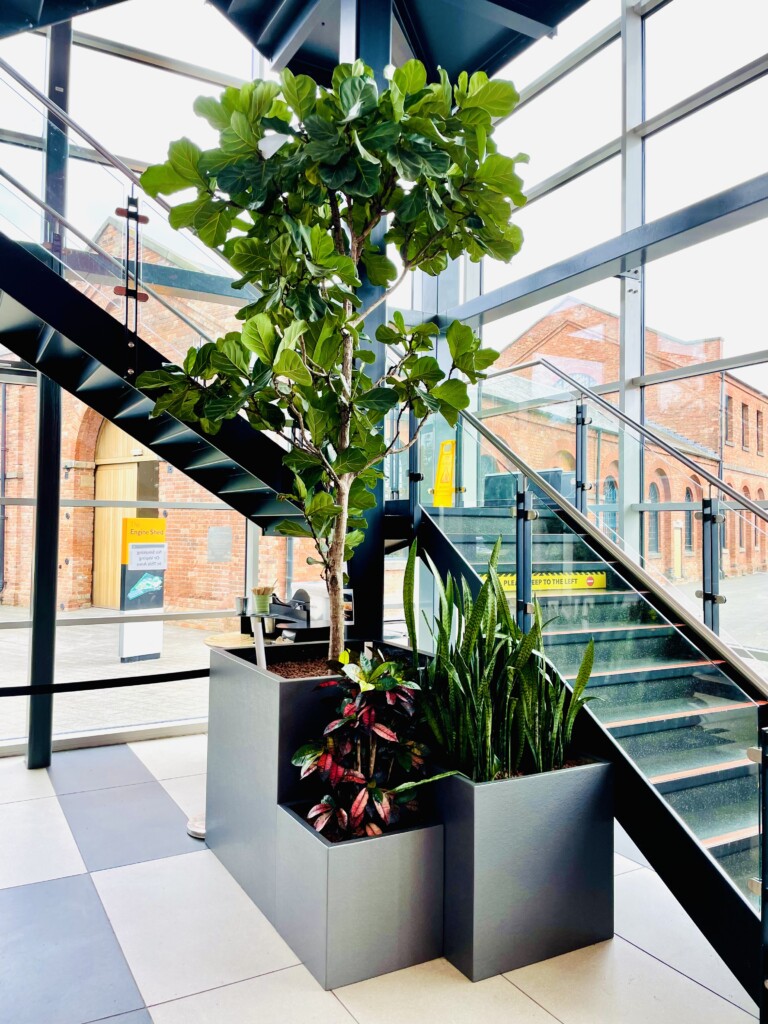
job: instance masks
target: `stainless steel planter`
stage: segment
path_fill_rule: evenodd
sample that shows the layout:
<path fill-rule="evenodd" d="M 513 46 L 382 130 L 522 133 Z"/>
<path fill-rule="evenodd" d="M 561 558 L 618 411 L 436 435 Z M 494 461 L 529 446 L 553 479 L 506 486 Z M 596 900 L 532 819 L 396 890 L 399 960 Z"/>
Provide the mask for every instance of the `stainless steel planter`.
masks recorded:
<path fill-rule="evenodd" d="M 440 957 L 443 945 L 443 826 L 431 825 L 333 844 L 321 836 L 290 807 L 281 806 L 277 817 L 277 929 L 325 990 L 342 986 Z"/>
<path fill-rule="evenodd" d="M 613 937 L 613 820 L 612 765 L 597 762 L 549 773 L 479 784 L 458 775 L 437 783 L 439 813 L 445 829 L 445 956 L 473 982 Z"/>
<path fill-rule="evenodd" d="M 276 819 L 278 802 L 299 798 L 299 772 L 291 763 L 292 755 L 301 745 L 321 733 L 329 718 L 328 704 L 321 695 L 316 689 L 318 678 L 286 679 L 256 667 L 253 650 L 211 651 L 206 814 L 206 840 L 209 847 L 268 919 L 275 924 Z M 268 649 L 268 660 L 300 657 L 303 650 L 313 657 L 327 645 L 305 644 L 294 648 Z"/>

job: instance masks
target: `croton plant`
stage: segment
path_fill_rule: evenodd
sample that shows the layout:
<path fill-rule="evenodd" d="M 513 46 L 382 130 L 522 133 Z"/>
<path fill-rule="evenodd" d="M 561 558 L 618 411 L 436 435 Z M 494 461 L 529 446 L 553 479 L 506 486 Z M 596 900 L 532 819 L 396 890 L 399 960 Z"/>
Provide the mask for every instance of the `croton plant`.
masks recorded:
<path fill-rule="evenodd" d="M 313 775 L 324 783 L 325 793 L 306 815 L 317 831 L 333 841 L 381 834 L 418 809 L 413 790 L 444 775 L 423 778 L 428 749 L 416 739 L 415 695 L 419 686 L 405 678 L 401 667 L 393 661 L 380 661 L 361 655 L 356 663 L 351 662 L 348 650 L 341 654 L 343 680 L 320 683 L 321 687 L 340 686 L 342 696 L 335 718 L 326 726 L 322 740 L 302 746 L 293 757 L 293 764 L 300 767 L 303 780 Z"/>

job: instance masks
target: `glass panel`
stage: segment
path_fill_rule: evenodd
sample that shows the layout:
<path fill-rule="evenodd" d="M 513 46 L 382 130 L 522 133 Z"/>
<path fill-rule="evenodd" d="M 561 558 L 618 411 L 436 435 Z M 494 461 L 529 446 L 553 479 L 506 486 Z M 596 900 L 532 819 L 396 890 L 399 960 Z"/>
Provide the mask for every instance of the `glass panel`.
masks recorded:
<path fill-rule="evenodd" d="M 518 211 L 514 217 L 523 230 L 525 240 L 521 250 L 510 265 L 486 258 L 483 262 L 483 291 L 488 292 L 502 285 L 521 278 L 555 262 L 582 251 L 620 233 L 621 227 L 620 199 L 621 195 L 620 164 L 618 157 L 612 159 Z"/>
<path fill-rule="evenodd" d="M 35 386 L 0 383 L 0 499 L 27 501 L 31 504 L 0 504 L 0 622 L 27 620 L 29 615 L 34 544 L 34 512 L 33 503 L 35 494 L 37 390 Z M 26 641 L 17 666 L 14 662 L 4 662 L 5 666 L 15 665 L 7 680 L 11 685 L 25 685 L 27 680 Z M 9 634 L 0 631 L 0 645 L 5 637 L 14 648 L 20 643 L 20 631 L 14 630 Z"/>
<path fill-rule="evenodd" d="M 1 695 L 2 687 L 25 686 L 30 682 L 28 670 L 30 653 L 31 628 L 16 628 L 0 629 L 0 654 L 4 668 L 0 690 Z M 27 738 L 28 697 L 4 697 L 0 695 L 0 744 Z"/>
<path fill-rule="evenodd" d="M 527 48 L 499 72 L 498 77 L 513 80 L 520 91 L 620 16 L 620 0 L 589 0 L 573 14 L 560 23 L 552 36 L 544 36 Z"/>
<path fill-rule="evenodd" d="M 530 164 L 523 168 L 527 184 L 540 182 L 619 135 L 621 131 L 621 48 L 617 40 L 517 110 L 498 127 L 495 137 L 500 151 L 512 155 L 522 151 L 530 155 Z"/>
<path fill-rule="evenodd" d="M 208 678 L 190 680 L 152 685 L 139 685 L 113 689 L 57 694 L 54 702 L 53 723 L 53 735 L 57 738 L 70 735 L 93 733 L 100 734 L 134 728 L 144 728 L 155 725 L 171 725 L 206 722 L 208 710 Z"/>
<path fill-rule="evenodd" d="M 724 10 L 721 0 L 673 0 L 645 19 L 646 114 L 650 117 L 764 54 L 768 37 L 768 8 L 762 0 L 737 0 L 728 6 L 728 17 L 723 17 Z M 686 56 L 685 61 L 680 59 L 683 52 Z"/>
<path fill-rule="evenodd" d="M 214 8 L 201 0 L 134 0 L 130 5 L 120 4 L 75 18 L 72 23 L 75 30 L 100 36 L 156 53 L 173 57 L 231 75 L 249 79 L 252 74 L 252 60 L 255 54 L 247 39 L 224 17 Z"/>
<path fill-rule="evenodd" d="M 45 37 L 25 32 L 7 39 L 0 41 L 0 58 L 2 58 L 40 90 L 45 90 L 45 75 L 47 42 Z M 24 101 L 2 88 L 3 101 L 0 105 L 0 128 L 40 137 L 43 131 L 44 119 L 40 113 L 31 119 Z M 4 71 L 0 70 L 0 82 L 5 83 L 12 81 Z"/>
<path fill-rule="evenodd" d="M 754 352 L 767 346 L 756 326 L 763 320 L 764 254 L 768 246 L 768 220 L 762 220 L 648 264 L 645 273 L 646 324 L 645 371 L 649 373 Z M 764 392 L 768 392 L 768 371 L 764 365 L 735 372 Z M 666 405 L 667 415 L 674 415 L 671 391 Z M 688 420 L 688 410 L 681 404 L 678 411 L 679 418 Z M 683 387 L 696 387 L 688 381 Z"/>
<path fill-rule="evenodd" d="M 646 197 L 646 220 L 651 220 L 763 173 L 768 165 L 768 137 L 765 132 L 744 130 L 744 125 L 758 124 L 768 102 L 768 78 L 763 77 L 648 138 L 645 145 Z M 712 139 L 717 139 L 717 159 L 712 158 Z"/>
<path fill-rule="evenodd" d="M 403 606 L 403 582 L 408 551 L 407 547 L 400 551 L 390 553 L 385 556 L 384 601 L 384 639 L 400 642 L 407 643 L 407 634 Z"/>

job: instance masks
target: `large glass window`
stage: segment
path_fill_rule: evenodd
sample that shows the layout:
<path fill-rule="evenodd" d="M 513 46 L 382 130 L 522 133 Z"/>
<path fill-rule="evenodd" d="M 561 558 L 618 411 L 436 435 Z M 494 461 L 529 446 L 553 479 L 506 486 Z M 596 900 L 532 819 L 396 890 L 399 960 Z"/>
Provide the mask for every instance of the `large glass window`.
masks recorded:
<path fill-rule="evenodd" d="M 764 77 L 711 104 L 649 137 L 645 144 L 646 193 L 646 217 L 649 221 L 763 173 L 768 165 L 768 133 L 757 130 L 746 130 L 745 126 L 759 124 L 768 105 L 768 77 Z"/>
<path fill-rule="evenodd" d="M 645 20 L 646 113 L 651 116 L 696 92 L 764 54 L 768 37 L 768 5 L 762 0 L 734 0 L 725 7 L 722 0 L 672 0 Z"/>
<path fill-rule="evenodd" d="M 694 514 L 692 509 L 685 509 L 685 543 L 686 551 L 692 552 L 694 547 L 693 540 L 693 518 Z M 688 503 L 692 503 L 694 499 L 691 488 L 686 488 L 684 500 Z"/>
<path fill-rule="evenodd" d="M 621 91 L 619 87 L 621 68 L 621 47 L 618 41 L 609 46 L 517 110 L 497 129 L 496 138 L 501 150 L 512 155 L 520 151 L 529 154 L 531 160 L 525 172 L 526 184 L 539 182 L 618 136 L 621 130 Z"/>
<path fill-rule="evenodd" d="M 483 260 L 483 288 L 484 292 L 537 271 L 553 263 L 582 251 L 621 232 L 621 162 L 617 156 L 518 211 L 515 216 L 525 236 L 522 249 L 509 265 L 488 259 Z"/>
<path fill-rule="evenodd" d="M 651 509 L 648 513 L 648 550 L 650 554 L 660 554 L 659 512 L 657 509 Z M 648 499 L 651 504 L 658 504 L 660 500 L 660 495 L 659 488 L 656 483 L 651 483 L 648 494 Z"/>

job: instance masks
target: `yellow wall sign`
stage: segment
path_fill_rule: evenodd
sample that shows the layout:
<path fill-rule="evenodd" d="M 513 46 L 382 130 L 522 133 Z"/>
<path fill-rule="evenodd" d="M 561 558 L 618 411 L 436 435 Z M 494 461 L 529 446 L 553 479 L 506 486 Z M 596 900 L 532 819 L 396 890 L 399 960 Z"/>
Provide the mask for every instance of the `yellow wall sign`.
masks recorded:
<path fill-rule="evenodd" d="M 166 519 L 158 517 L 159 518 L 123 518 L 122 526 L 121 563 L 128 566 L 129 561 L 130 545 L 139 544 L 166 544 Z"/>
<path fill-rule="evenodd" d="M 441 442 L 439 451 L 434 490 L 433 503 L 435 507 L 453 507 L 454 491 L 455 453 L 456 443 L 453 439 Z"/>
<path fill-rule="evenodd" d="M 607 572 L 596 572 L 580 571 L 569 573 L 532 573 L 532 588 L 534 593 L 563 593 L 606 589 L 607 583 Z M 510 573 L 500 573 L 500 581 L 505 592 L 514 592 L 516 588 L 516 574 Z"/>

